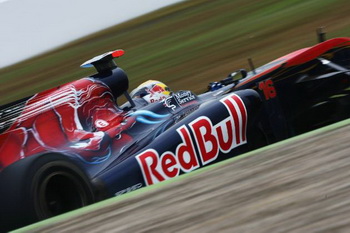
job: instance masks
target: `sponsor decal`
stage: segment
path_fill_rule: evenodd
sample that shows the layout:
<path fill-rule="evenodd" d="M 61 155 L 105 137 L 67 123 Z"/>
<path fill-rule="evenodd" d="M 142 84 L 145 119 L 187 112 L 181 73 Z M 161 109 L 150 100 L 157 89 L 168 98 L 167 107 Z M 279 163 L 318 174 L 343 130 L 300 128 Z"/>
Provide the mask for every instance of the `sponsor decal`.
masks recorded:
<path fill-rule="evenodd" d="M 119 191 L 115 193 L 115 196 L 118 196 L 123 194 L 128 193 L 132 191 L 134 191 L 141 188 L 142 186 L 142 184 L 140 183 L 138 183 L 134 185 L 125 189 Z"/>
<path fill-rule="evenodd" d="M 156 94 L 149 96 L 142 97 L 145 99 L 145 100 L 151 103 L 159 102 L 165 99 L 167 97 L 165 96 L 164 95 L 160 93 L 161 94 Z"/>
<path fill-rule="evenodd" d="M 175 121 L 176 123 L 180 121 L 186 117 L 191 114 L 199 108 L 199 105 L 194 105 L 193 107 L 186 110 L 187 111 L 182 112 L 182 114 L 177 116 L 175 119 Z"/>
<path fill-rule="evenodd" d="M 178 105 L 183 105 L 191 101 L 196 99 L 196 96 L 190 91 L 180 91 L 174 94 L 174 96 L 175 100 L 180 104 Z"/>
<path fill-rule="evenodd" d="M 246 143 L 247 113 L 246 108 L 241 98 L 235 94 L 231 95 L 220 100 L 220 101 L 227 109 L 229 116 L 221 121 L 214 125 L 209 117 L 203 116 L 197 118 L 188 124 L 188 126 L 184 125 L 176 129 L 181 139 L 174 152 L 170 151 L 166 151 L 160 155 L 155 149 L 149 149 L 135 156 L 140 166 L 146 185 L 151 185 L 177 176 L 181 173 L 187 173 L 200 167 L 208 164 L 216 160 L 221 152 L 226 154 L 235 148 Z"/>
<path fill-rule="evenodd" d="M 168 108 L 169 108 L 173 111 L 175 111 L 177 107 L 174 99 L 173 96 L 169 96 L 171 97 L 166 98 L 164 101 L 163 105 Z"/>
<path fill-rule="evenodd" d="M 109 124 L 107 121 L 100 119 L 96 120 L 95 123 L 96 127 L 101 128 L 107 127 Z"/>
<path fill-rule="evenodd" d="M 192 101 L 197 99 L 196 95 L 195 95 L 190 91 L 180 91 L 163 100 L 163 105 L 168 108 L 169 108 L 173 111 L 176 111 L 176 108 L 179 107 L 183 106 Z"/>

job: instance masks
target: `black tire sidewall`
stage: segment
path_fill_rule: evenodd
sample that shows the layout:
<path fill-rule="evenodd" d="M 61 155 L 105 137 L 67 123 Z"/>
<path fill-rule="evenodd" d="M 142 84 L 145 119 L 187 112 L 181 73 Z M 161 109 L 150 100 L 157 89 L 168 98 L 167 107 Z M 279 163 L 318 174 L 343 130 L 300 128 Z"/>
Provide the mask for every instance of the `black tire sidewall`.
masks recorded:
<path fill-rule="evenodd" d="M 38 191 L 41 187 L 42 182 L 49 176 L 54 173 L 64 173 L 72 176 L 83 191 L 86 199 L 86 205 L 94 202 L 94 195 L 93 188 L 88 178 L 82 170 L 69 159 L 65 156 L 60 154 L 46 154 L 44 155 L 36 155 L 19 161 L 5 169 L 0 174 L 0 193 L 1 197 L 0 204 L 2 210 L 0 210 L 0 230 L 9 226 L 13 229 L 50 217 L 43 211 Z"/>

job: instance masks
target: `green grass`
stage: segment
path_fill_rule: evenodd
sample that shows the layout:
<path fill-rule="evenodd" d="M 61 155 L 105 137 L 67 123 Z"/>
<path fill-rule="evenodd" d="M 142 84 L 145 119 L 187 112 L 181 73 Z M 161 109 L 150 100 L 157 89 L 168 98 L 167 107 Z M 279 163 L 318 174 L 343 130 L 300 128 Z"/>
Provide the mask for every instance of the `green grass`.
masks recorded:
<path fill-rule="evenodd" d="M 37 57 L 0 70 L 0 105 L 85 76 L 93 73 L 93 69 L 80 69 L 79 65 L 92 57 L 107 51 L 122 48 L 126 51 L 125 55 L 117 60 L 118 65 L 128 72 L 129 76 L 131 89 L 147 79 L 157 79 L 165 82 L 175 90 L 184 89 L 191 89 L 198 93 L 203 91 L 209 81 L 221 79 L 228 73 L 240 68 L 248 68 L 247 58 L 253 58 L 255 65 L 259 66 L 287 53 L 300 48 L 317 43 L 315 31 L 317 27 L 325 26 L 328 33 L 326 37 L 350 36 L 350 5 L 347 0 L 266 0 L 262 1 L 254 0 L 190 0 L 168 7 L 119 25 L 104 30 Z"/>

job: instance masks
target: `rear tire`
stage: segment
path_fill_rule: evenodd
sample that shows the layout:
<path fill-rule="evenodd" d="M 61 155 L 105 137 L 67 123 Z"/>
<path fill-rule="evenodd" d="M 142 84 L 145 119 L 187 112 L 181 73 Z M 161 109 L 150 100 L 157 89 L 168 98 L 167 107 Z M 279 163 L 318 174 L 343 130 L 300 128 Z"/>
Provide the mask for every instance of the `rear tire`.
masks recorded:
<path fill-rule="evenodd" d="M 0 173 L 0 195 L 2 199 L 0 202 L 1 206 L 0 215 L 1 226 L 0 231 L 4 230 L 6 231 L 20 227 L 29 224 L 85 206 L 94 202 L 94 195 L 92 186 L 88 178 L 80 168 L 67 158 L 58 154 L 47 154 L 49 155 L 34 156 L 21 160 L 10 166 Z"/>

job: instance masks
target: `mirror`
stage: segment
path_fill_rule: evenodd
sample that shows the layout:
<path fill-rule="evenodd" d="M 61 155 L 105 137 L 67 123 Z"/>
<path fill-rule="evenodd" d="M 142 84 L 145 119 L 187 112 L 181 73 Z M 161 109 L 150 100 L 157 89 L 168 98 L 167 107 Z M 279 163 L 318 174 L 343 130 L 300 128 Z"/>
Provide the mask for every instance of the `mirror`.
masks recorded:
<path fill-rule="evenodd" d="M 248 74 L 246 70 L 244 69 L 240 69 L 234 72 L 229 74 L 228 77 L 228 78 L 232 78 L 233 81 L 237 81 L 242 79 L 248 76 L 246 75 Z"/>

